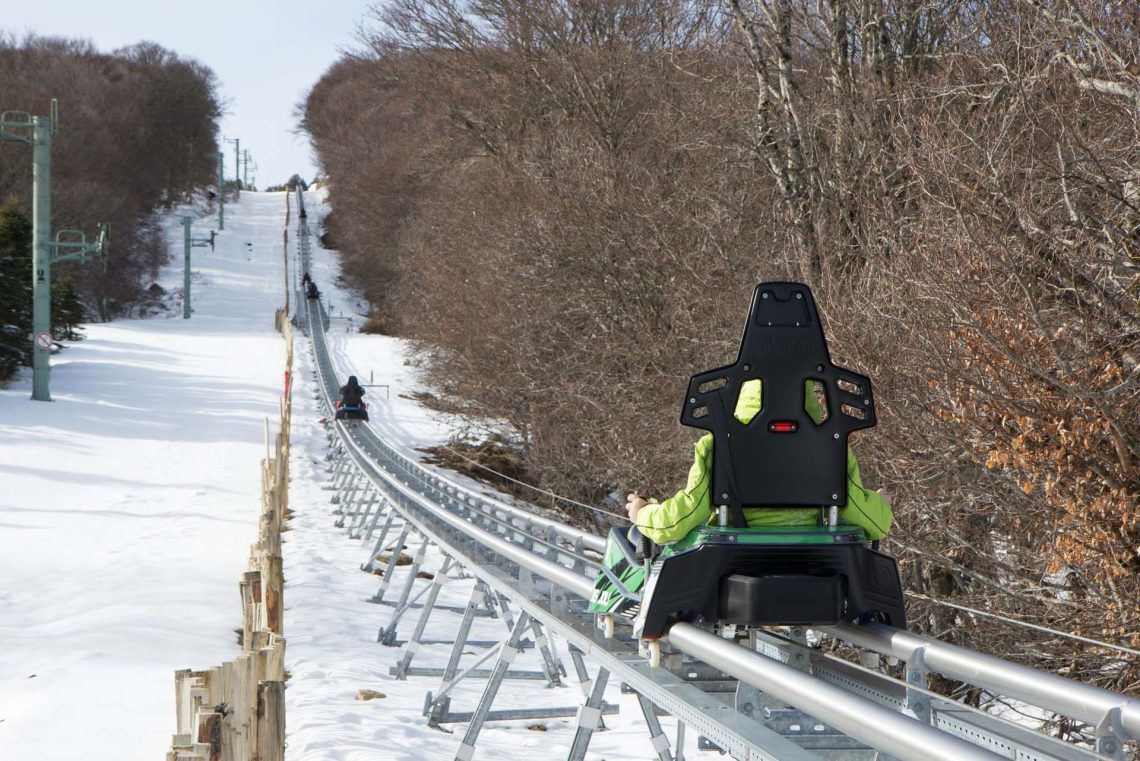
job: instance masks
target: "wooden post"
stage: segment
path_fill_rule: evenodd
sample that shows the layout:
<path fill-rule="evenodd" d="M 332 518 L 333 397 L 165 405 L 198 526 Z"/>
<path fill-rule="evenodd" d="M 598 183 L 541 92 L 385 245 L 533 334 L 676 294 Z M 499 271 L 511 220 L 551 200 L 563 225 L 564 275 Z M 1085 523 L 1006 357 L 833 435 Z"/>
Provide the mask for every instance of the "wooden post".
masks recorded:
<path fill-rule="evenodd" d="M 262 586 L 261 573 L 257 570 L 244 573 L 243 578 L 239 585 L 241 591 L 242 603 L 243 631 L 243 650 L 248 649 L 252 632 L 261 627 L 258 613 L 262 598 Z"/>
<path fill-rule="evenodd" d="M 240 676 L 234 662 L 230 661 L 223 665 L 227 683 L 227 713 L 224 724 L 222 741 L 223 745 L 223 758 L 235 761 L 244 761 L 248 757 L 243 754 L 243 734 L 241 726 L 241 705 L 242 699 L 239 681 Z"/>
<path fill-rule="evenodd" d="M 284 636 L 283 625 L 283 584 L 282 559 L 279 554 L 266 556 L 268 577 L 265 581 L 265 599 L 266 627 L 275 634 Z"/>
<path fill-rule="evenodd" d="M 285 677 L 284 668 L 284 655 L 286 640 L 282 637 L 275 635 L 272 638 L 271 653 L 267 660 L 266 673 L 266 678 L 271 681 L 284 681 Z"/>
<path fill-rule="evenodd" d="M 191 684 L 193 672 L 189 669 L 184 669 L 175 672 L 176 731 L 179 734 L 188 732 L 192 722 L 193 710 L 191 695 Z"/>
<path fill-rule="evenodd" d="M 200 672 L 203 683 L 205 700 L 200 705 L 213 706 L 223 701 L 223 684 L 222 671 L 221 667 L 215 667 L 204 671 Z"/>
<path fill-rule="evenodd" d="M 244 758 L 252 760 L 257 749 L 257 725 L 256 721 L 258 694 L 258 683 L 255 678 L 255 667 L 254 658 L 249 655 L 239 660 L 242 683 L 241 703 L 242 707 L 241 725 L 244 733 L 243 742 Z"/>
<path fill-rule="evenodd" d="M 257 761 L 283 761 L 285 728 L 284 684 L 273 680 L 260 683 L 257 708 Z"/>
<path fill-rule="evenodd" d="M 198 722 L 197 743 L 208 745 L 209 751 L 206 757 L 209 761 L 222 761 L 222 714 L 214 712 L 198 714 Z"/>

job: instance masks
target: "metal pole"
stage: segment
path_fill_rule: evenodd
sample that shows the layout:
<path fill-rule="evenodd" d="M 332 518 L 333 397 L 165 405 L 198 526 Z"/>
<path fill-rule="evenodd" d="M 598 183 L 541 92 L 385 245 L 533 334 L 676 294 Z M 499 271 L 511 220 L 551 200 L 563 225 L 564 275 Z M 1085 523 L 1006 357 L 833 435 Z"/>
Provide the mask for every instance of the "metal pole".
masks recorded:
<path fill-rule="evenodd" d="M 224 153 L 220 151 L 216 154 L 218 167 L 219 203 L 219 231 L 224 230 L 224 206 L 225 202 L 224 193 Z"/>
<path fill-rule="evenodd" d="M 192 220 L 190 216 L 183 216 L 182 220 L 184 231 L 184 280 L 183 319 L 189 319 L 191 315 L 191 281 L 190 277 L 191 255 L 191 226 Z"/>
<path fill-rule="evenodd" d="M 288 233 L 287 227 L 283 232 L 283 246 L 284 268 L 285 304 L 285 311 L 287 317 L 290 309 L 290 294 L 289 271 Z M 285 197 L 288 198 L 288 193 Z"/>
<path fill-rule="evenodd" d="M 240 143 L 240 138 L 228 139 L 224 141 L 235 144 L 235 164 L 234 168 L 235 174 L 235 197 L 240 199 L 241 177 L 241 166 Z"/>
<path fill-rule="evenodd" d="M 51 282 L 50 264 L 51 258 L 51 218 L 50 195 L 51 146 L 52 120 L 48 117 L 32 116 L 33 130 L 33 330 L 36 339 L 33 343 L 33 400 L 50 401 L 50 375 L 51 323 L 50 316 Z M 45 348 L 40 344 L 44 334 L 50 337 Z"/>
<path fill-rule="evenodd" d="M 243 188 L 248 187 L 249 154 L 248 149 L 244 153 L 244 159 L 242 177 L 242 184 Z"/>

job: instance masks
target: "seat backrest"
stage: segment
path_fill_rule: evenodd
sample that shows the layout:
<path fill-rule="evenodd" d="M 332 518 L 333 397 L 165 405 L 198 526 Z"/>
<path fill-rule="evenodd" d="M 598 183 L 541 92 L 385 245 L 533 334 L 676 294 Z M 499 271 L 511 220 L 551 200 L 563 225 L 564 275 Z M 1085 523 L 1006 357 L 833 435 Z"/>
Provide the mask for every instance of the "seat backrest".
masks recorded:
<path fill-rule="evenodd" d="M 680 419 L 684 425 L 709 431 L 714 435 L 711 504 L 729 506 L 732 526 L 746 527 L 742 506 L 769 507 L 843 505 L 846 500 L 846 454 L 848 433 L 873 426 L 876 422 L 871 383 L 868 377 L 832 364 L 811 290 L 806 284 L 787 282 L 767 282 L 756 286 L 736 363 L 692 376 Z M 733 415 L 742 383 L 752 379 L 761 379 L 761 410 L 745 425 Z M 817 392 L 822 421 L 817 423 L 806 412 L 805 385 L 809 383 Z"/>

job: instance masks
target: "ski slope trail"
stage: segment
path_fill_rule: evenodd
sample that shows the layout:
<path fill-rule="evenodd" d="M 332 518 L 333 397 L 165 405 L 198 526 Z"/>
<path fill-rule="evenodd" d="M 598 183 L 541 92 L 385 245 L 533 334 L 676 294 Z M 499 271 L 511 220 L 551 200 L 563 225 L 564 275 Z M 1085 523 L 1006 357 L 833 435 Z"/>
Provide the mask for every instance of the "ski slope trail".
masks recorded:
<path fill-rule="evenodd" d="M 0 760 L 33 761 L 72 758 L 123 761 L 163 758 L 174 730 L 173 671 L 182 668 L 204 668 L 239 655 L 233 630 L 242 624 L 237 585 L 256 536 L 266 418 L 276 422 L 284 365 L 284 343 L 273 327 L 274 310 L 284 305 L 284 194 L 247 193 L 226 208 L 226 230 L 217 235 L 216 250 L 193 248 L 192 319 L 184 320 L 176 294 L 166 315 L 85 326 L 86 340 L 71 343 L 52 359 L 52 403 L 30 401 L 30 370 L 0 391 Z M 176 213 L 166 223 L 172 261 L 157 281 L 171 293 L 182 290 L 182 226 Z M 194 235 L 206 235 L 218 219 L 215 215 L 194 220 Z"/>

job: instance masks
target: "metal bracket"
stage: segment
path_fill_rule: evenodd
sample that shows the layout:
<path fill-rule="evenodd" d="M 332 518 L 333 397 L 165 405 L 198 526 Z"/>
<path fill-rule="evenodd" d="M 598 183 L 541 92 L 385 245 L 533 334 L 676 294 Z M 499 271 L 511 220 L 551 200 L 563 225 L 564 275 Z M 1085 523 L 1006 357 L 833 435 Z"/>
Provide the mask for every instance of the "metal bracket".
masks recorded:
<path fill-rule="evenodd" d="M 1107 756 L 1117 761 L 1123 761 L 1125 757 L 1124 750 L 1127 737 L 1122 725 L 1120 707 L 1114 707 L 1108 711 L 1095 728 L 1096 742 L 1096 749 L 1097 753 Z"/>
<path fill-rule="evenodd" d="M 906 708 L 913 712 L 917 719 L 923 723 L 930 724 L 932 719 L 932 715 L 929 696 L 924 693 L 928 686 L 928 677 L 930 672 L 925 659 L 925 648 L 920 648 L 915 650 L 911 658 L 907 661 L 905 670 L 906 692 Z"/>

